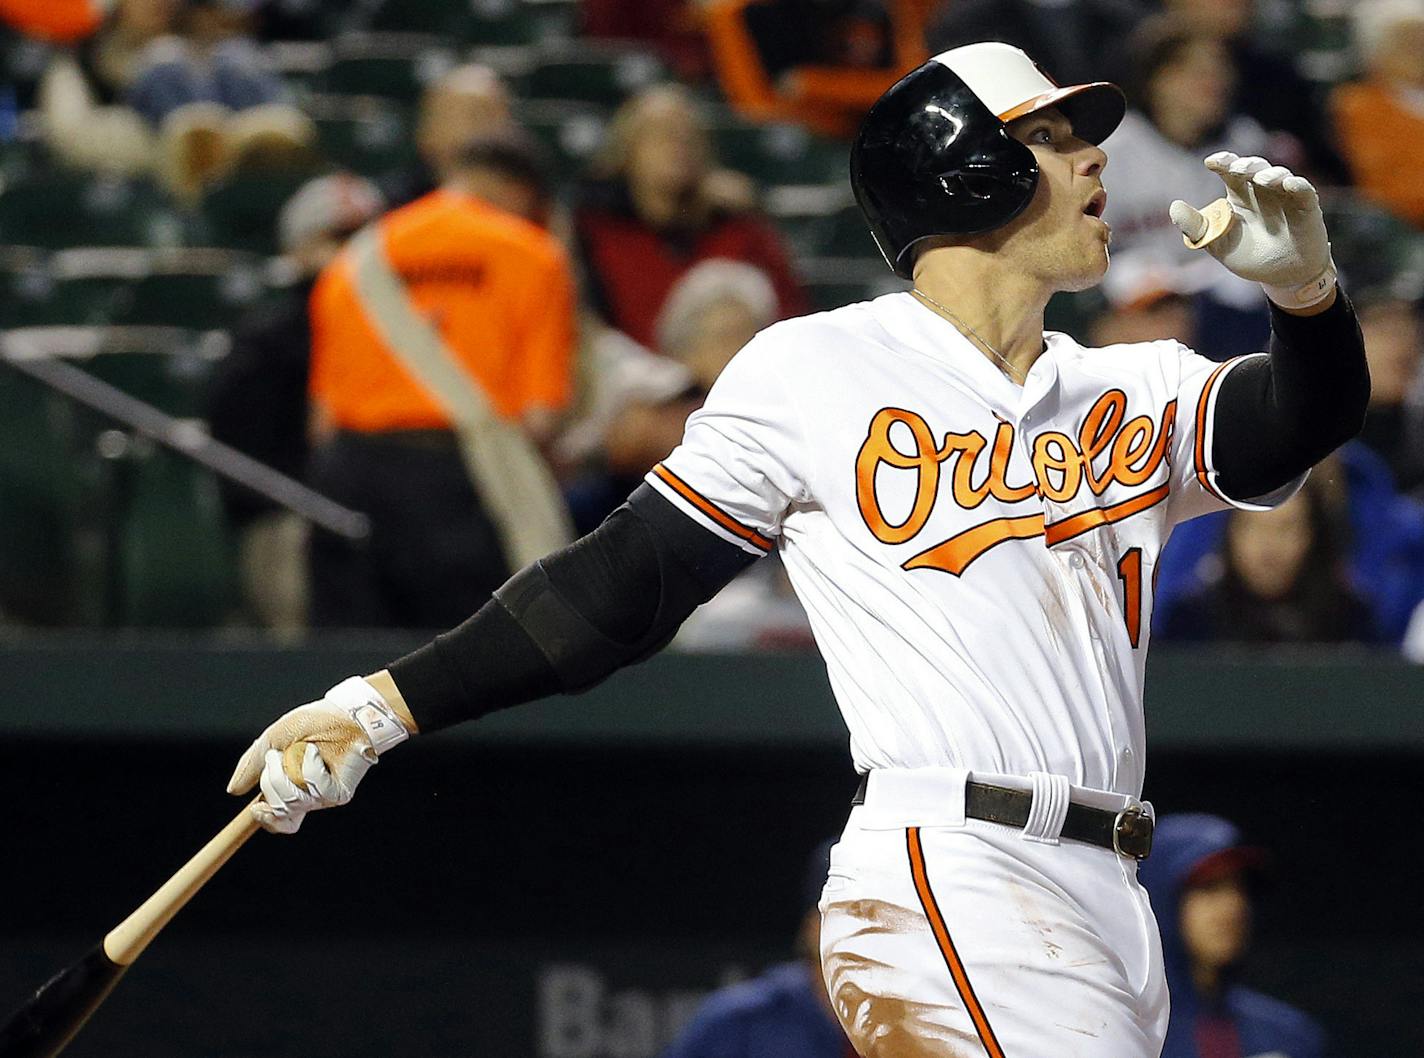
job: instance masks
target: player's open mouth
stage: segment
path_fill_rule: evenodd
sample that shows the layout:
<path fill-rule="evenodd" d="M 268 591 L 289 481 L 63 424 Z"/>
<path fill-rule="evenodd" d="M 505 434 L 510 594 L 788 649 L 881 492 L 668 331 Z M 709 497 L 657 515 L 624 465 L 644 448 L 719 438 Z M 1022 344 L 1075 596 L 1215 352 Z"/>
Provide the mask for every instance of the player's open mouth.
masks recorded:
<path fill-rule="evenodd" d="M 1096 218 L 1101 219 L 1106 206 L 1107 196 L 1104 190 L 1099 189 L 1090 199 L 1088 203 L 1083 210 L 1084 214 Z"/>

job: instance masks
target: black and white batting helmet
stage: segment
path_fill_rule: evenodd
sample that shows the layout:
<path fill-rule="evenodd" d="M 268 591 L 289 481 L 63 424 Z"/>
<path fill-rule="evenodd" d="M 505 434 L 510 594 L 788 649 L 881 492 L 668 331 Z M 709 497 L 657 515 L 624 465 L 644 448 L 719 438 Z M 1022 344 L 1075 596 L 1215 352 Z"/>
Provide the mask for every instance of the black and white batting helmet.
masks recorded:
<path fill-rule="evenodd" d="M 977 234 L 998 228 L 1020 213 L 1032 198 L 1040 172 L 1031 150 L 1008 134 L 1005 123 L 1044 108 L 1057 107 L 1071 122 L 1075 136 L 1097 145 L 1118 126 L 1126 110 L 1123 92 L 1107 81 L 1059 87 L 1020 49 L 994 41 L 958 47 L 937 55 L 899 80 L 869 109 L 851 149 L 850 162 L 851 187 L 883 257 L 899 276 L 910 279 L 916 243 L 935 236 Z"/>

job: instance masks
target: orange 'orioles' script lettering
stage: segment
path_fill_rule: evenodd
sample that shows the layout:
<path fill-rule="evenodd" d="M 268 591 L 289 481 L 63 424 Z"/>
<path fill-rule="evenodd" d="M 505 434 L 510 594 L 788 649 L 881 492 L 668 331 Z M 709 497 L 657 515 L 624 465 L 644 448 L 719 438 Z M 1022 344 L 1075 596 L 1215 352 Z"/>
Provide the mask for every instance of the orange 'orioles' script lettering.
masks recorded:
<path fill-rule="evenodd" d="M 1085 488 L 1096 497 L 1114 483 L 1130 487 L 1145 483 L 1165 460 L 1174 425 L 1175 400 L 1165 406 L 1160 425 L 1147 415 L 1126 420 L 1127 396 L 1120 390 L 1109 390 L 1097 400 L 1084 418 L 1077 439 L 1055 430 L 1037 435 L 1030 454 L 1035 481 L 1014 486 L 1007 479 L 1014 438 L 1014 426 L 1001 420 L 990 443 L 979 432 L 946 433 L 940 445 L 925 419 L 914 411 L 885 407 L 874 415 L 856 461 L 857 502 L 864 521 L 875 538 L 890 545 L 912 540 L 926 525 L 938 497 L 941 475 L 948 474 L 954 504 L 965 510 L 975 510 L 989 497 L 1011 505 L 1039 495 L 1056 503 L 1068 503 Z M 1050 546 L 1143 511 L 1166 498 L 1168 485 L 1164 484 L 1119 503 L 1087 510 L 1046 526 L 1042 513 L 991 519 L 963 531 L 905 561 L 903 569 L 937 569 L 959 576 L 976 558 L 1002 542 L 1045 535 Z M 876 492 L 876 475 L 882 466 L 915 473 L 915 489 L 908 516 L 892 524 L 883 513 Z M 913 449 L 904 452 L 891 443 L 891 431 L 899 423 L 908 429 Z"/>

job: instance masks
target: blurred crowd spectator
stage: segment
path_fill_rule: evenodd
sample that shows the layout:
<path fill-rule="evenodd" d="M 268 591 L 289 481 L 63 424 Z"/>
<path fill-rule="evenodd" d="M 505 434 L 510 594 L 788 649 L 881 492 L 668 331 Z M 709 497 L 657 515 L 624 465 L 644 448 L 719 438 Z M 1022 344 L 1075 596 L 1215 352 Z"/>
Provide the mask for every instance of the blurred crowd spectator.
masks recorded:
<path fill-rule="evenodd" d="M 306 625 L 444 625 L 466 614 L 539 543 L 593 528 L 673 445 L 732 354 L 770 321 L 890 289 L 861 223 L 847 212 L 843 147 L 865 105 L 924 54 L 990 36 L 1026 46 L 1060 82 L 1112 78 L 1127 87 L 1131 112 L 1105 146 L 1114 265 L 1101 289 L 1055 302 L 1057 324 L 1096 345 L 1173 338 L 1219 359 L 1261 347 L 1267 327 L 1260 291 L 1184 248 L 1166 213 L 1173 197 L 1204 203 L 1221 191 L 1200 160 L 1215 149 L 1264 154 L 1310 175 L 1321 188 L 1344 277 L 1360 311 L 1375 384 L 1363 436 L 1314 473 L 1300 496 L 1272 514 L 1222 514 L 1180 527 L 1160 565 L 1154 624 L 1163 640 L 1401 642 L 1424 596 L 1423 213 L 1410 159 L 1424 118 L 1424 0 L 1363 0 L 1348 11 L 1237 0 L 745 0 L 459 4 L 309 0 L 0 0 L 0 57 L 18 80 L 0 88 L 0 277 L 14 293 L 0 326 L 137 323 L 226 329 L 229 350 L 134 389 L 172 412 L 203 416 L 216 437 L 373 518 L 370 545 L 357 548 L 236 487 L 223 490 L 244 620 L 289 632 Z M 767 561 L 691 620 L 679 641 L 690 649 L 803 648 L 811 638 L 783 570 Z M 210 304 L 187 292 L 136 304 L 132 280 L 170 249 L 200 247 L 218 284 Z M 539 531 L 513 532 L 509 489 L 538 495 Z M 205 381 L 199 402 L 165 396 L 184 370 Z M 258 303 L 249 295 L 255 255 L 273 253 Z M 54 210 L 49 232 L 34 210 Z"/>
<path fill-rule="evenodd" d="M 1359 81 L 1336 87 L 1332 99 L 1335 122 L 1353 180 L 1360 191 L 1417 227 L 1424 227 L 1424 188 L 1417 176 L 1424 161 L 1424 52 L 1424 4 L 1418 0 L 1362 0 L 1355 12 L 1356 40 L 1364 75 Z"/>
<path fill-rule="evenodd" d="M 190 0 L 178 9 L 171 31 L 147 44 L 137 60 L 137 67 L 126 94 L 128 103 L 155 128 L 177 109 L 206 102 L 234 111 L 285 101 L 288 94 L 280 77 L 267 66 L 251 35 L 251 7 L 245 0 Z"/>
<path fill-rule="evenodd" d="M 1421 325 L 1419 304 L 1396 297 L 1367 297 L 1360 299 L 1357 308 L 1365 340 L 1371 378 L 1371 396 L 1368 417 L 1359 439 L 1387 463 L 1398 490 L 1417 493 L 1424 484 L 1424 356 L 1424 329 Z"/>
<path fill-rule="evenodd" d="M 591 530 L 629 494 L 649 468 L 679 442 L 687 416 L 697 409 L 727 362 L 756 332 L 778 319 L 777 295 L 769 276 L 752 264 L 713 257 L 692 267 L 673 287 L 656 319 L 654 353 L 590 314 L 585 323 L 581 405 L 557 447 L 564 466 L 575 479 L 567 490 L 577 528 Z"/>
<path fill-rule="evenodd" d="M 1343 527 L 1333 520 L 1320 486 L 1307 483 L 1294 497 L 1270 511 L 1250 513 L 1235 510 L 1227 515 L 1218 571 L 1197 590 L 1178 600 L 1166 617 L 1160 634 L 1164 640 L 1228 641 L 1252 644 L 1365 642 L 1378 638 L 1370 610 L 1348 580 L 1345 550 L 1338 537 Z"/>
<path fill-rule="evenodd" d="M 1225 819 L 1201 813 L 1162 816 L 1156 824 L 1152 854 L 1140 867 L 1140 879 L 1150 896 L 1161 935 L 1171 1006 L 1162 1058 L 1222 1058 L 1245 1055 L 1279 1055 L 1291 1058 L 1324 1058 L 1327 1042 L 1322 1028 L 1305 1013 L 1240 983 L 1241 972 L 1252 942 L 1253 903 L 1264 881 L 1269 860 L 1265 850 L 1244 844 L 1239 828 Z"/>
<path fill-rule="evenodd" d="M 125 172 L 150 171 L 158 137 L 127 103 L 127 96 L 138 76 L 148 46 L 166 35 L 173 26 L 176 10 L 174 0 L 123 0 L 107 22 L 71 52 L 58 52 L 50 62 L 39 87 L 39 105 L 48 146 L 62 162 L 80 167 Z"/>
<path fill-rule="evenodd" d="M 359 549 L 319 534 L 312 552 L 313 620 L 317 625 L 437 627 L 455 624 L 478 608 L 512 571 L 571 539 L 563 509 L 539 448 L 552 440 L 559 414 L 571 400 L 576 315 L 572 275 L 563 247 L 542 227 L 550 191 L 544 169 L 526 140 L 506 135 L 475 140 L 463 147 L 440 188 L 388 214 L 324 270 L 312 295 L 313 485 L 372 518 L 372 539 Z"/>
<path fill-rule="evenodd" d="M 1242 155 L 1270 155 L 1270 137 L 1256 120 L 1232 108 L 1240 74 L 1231 53 L 1220 38 L 1204 33 L 1183 19 L 1164 16 L 1141 24 L 1132 41 L 1133 68 L 1125 83 L 1132 104 L 1121 126 L 1103 143 L 1110 160 L 1102 178 L 1110 200 L 1107 215 L 1113 227 L 1113 253 L 1120 268 L 1171 271 L 1182 290 L 1201 294 L 1199 313 L 1205 317 L 1196 334 L 1198 350 L 1217 359 L 1259 348 L 1268 327 L 1258 287 L 1223 270 L 1211 257 L 1189 250 L 1167 214 L 1172 199 L 1206 202 L 1221 196 L 1221 181 L 1201 164 L 1203 158 L 1223 149 Z"/>
<path fill-rule="evenodd" d="M 1296 53 L 1258 26 L 1256 17 L 1265 6 L 1250 0 L 1164 0 L 1163 8 L 1195 34 L 1218 41 L 1228 54 L 1232 109 L 1247 116 L 1271 134 L 1267 151 L 1269 157 L 1324 184 L 1339 183 L 1345 176 L 1326 123 L 1320 120 L 1321 91 L 1301 70 Z"/>
<path fill-rule="evenodd" d="M 629 100 L 612 118 L 603 150 L 593 167 L 593 177 L 581 188 L 573 219 L 592 305 L 607 322 L 647 347 L 656 343 L 655 323 L 659 310 L 678 279 L 697 262 L 711 258 L 728 258 L 756 264 L 768 273 L 777 293 L 781 315 L 795 315 L 806 309 L 786 247 L 773 226 L 755 211 L 755 187 L 745 175 L 717 168 L 711 141 L 695 100 L 685 89 L 670 86 L 653 88 Z"/>
<path fill-rule="evenodd" d="M 121 0 L 112 19 L 71 54 L 56 55 L 40 84 L 39 102 L 49 147 L 67 164 L 103 172 L 156 173 L 173 193 L 192 199 L 220 177 L 253 162 L 270 167 L 274 153 L 300 163 L 314 150 L 316 131 L 310 120 L 290 103 L 290 93 L 251 37 L 252 8 L 245 0 Z"/>
<path fill-rule="evenodd" d="M 837 138 L 852 136 L 868 106 L 904 73 L 928 57 L 925 26 L 937 4 L 927 0 L 707 0 L 701 11 L 721 90 L 740 113 L 753 120 L 793 121 Z"/>
<path fill-rule="evenodd" d="M 512 121 L 507 88 L 495 70 L 481 64 L 465 64 L 456 67 L 438 78 L 421 96 L 415 134 L 417 156 L 408 167 L 386 176 L 381 185 L 392 208 L 404 205 L 436 189 L 442 181 L 452 176 L 459 164 L 461 152 L 473 140 L 508 127 Z"/>

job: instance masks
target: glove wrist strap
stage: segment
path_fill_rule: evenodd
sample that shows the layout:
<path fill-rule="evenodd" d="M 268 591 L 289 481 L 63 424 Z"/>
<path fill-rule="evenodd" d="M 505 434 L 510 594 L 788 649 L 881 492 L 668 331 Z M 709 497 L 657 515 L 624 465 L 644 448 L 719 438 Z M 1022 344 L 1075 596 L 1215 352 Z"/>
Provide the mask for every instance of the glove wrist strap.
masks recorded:
<path fill-rule="evenodd" d="M 1284 309 L 1292 309 L 1296 310 L 1308 308 L 1326 299 L 1336 285 L 1337 271 L 1332 257 L 1328 262 L 1325 269 L 1315 278 L 1304 284 L 1285 287 L 1262 284 L 1266 296 L 1274 304 Z"/>
<path fill-rule="evenodd" d="M 381 694 L 361 677 L 350 677 L 327 692 L 326 698 L 349 715 L 365 732 L 376 755 L 382 754 L 410 737 L 409 731 Z"/>

